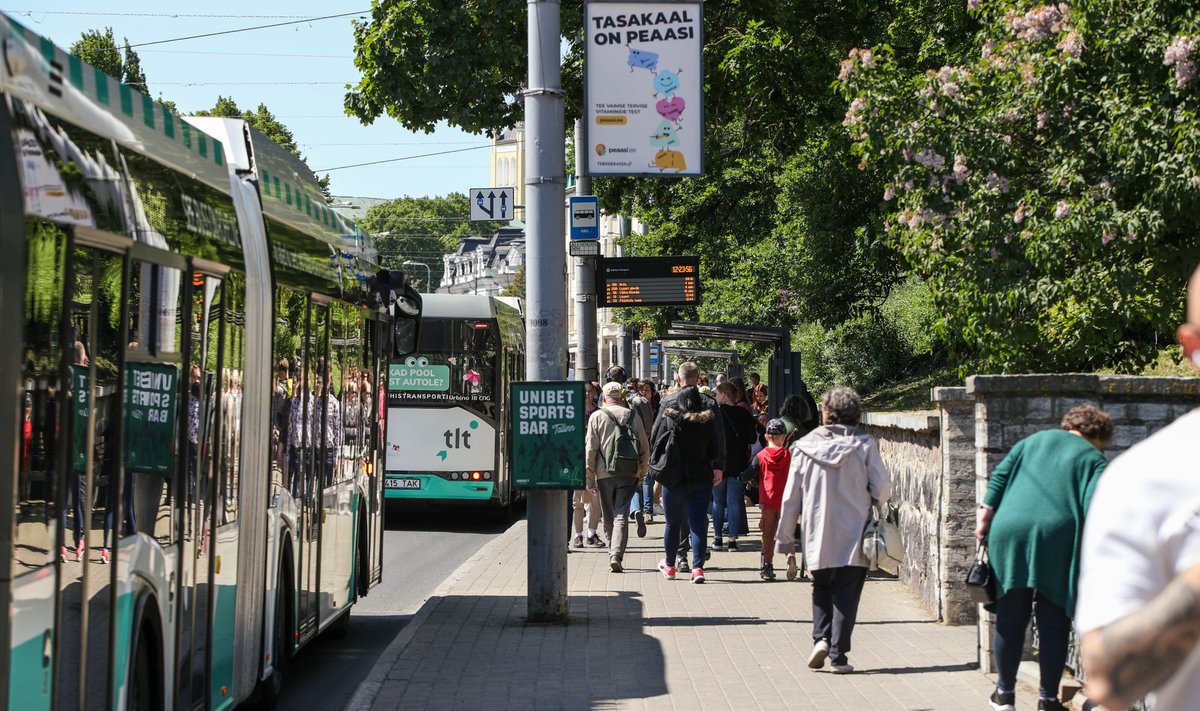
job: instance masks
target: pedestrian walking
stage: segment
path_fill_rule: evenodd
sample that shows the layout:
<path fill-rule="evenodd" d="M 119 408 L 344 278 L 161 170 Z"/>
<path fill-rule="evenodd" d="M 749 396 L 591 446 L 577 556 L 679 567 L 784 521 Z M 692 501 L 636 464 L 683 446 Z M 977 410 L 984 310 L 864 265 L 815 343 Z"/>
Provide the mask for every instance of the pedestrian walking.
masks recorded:
<path fill-rule="evenodd" d="M 1038 432 L 1018 442 L 989 477 L 987 491 L 979 510 L 975 537 L 986 546 L 996 582 L 995 624 L 993 650 L 998 685 L 989 700 L 995 711 L 1014 711 L 1016 678 L 1031 615 L 1036 618 L 1039 638 L 1039 711 L 1064 709 L 1057 696 L 1067 657 L 1084 521 L 1094 490 L 1108 463 L 1102 451 L 1112 438 L 1113 426 L 1109 415 L 1094 405 L 1084 405 L 1070 409 L 1062 419 L 1061 429 Z"/>
<path fill-rule="evenodd" d="M 647 471 L 634 495 L 633 505 L 633 513 L 637 528 L 637 537 L 646 537 L 646 525 L 653 523 L 655 496 L 655 481 L 653 475 Z M 658 411 L 658 396 L 653 381 L 649 379 L 643 379 L 638 385 L 638 393 L 642 399 L 648 403 L 651 417 L 646 424 L 646 431 L 651 432 L 653 423 Z"/>
<path fill-rule="evenodd" d="M 717 396 L 718 412 L 724 436 L 726 469 L 732 473 L 740 473 L 749 466 L 749 448 L 758 439 L 754 419 L 748 412 L 737 405 L 738 388 L 732 381 L 724 381 L 717 386 Z M 736 475 L 722 478 L 721 483 L 713 487 L 712 519 L 713 529 L 713 549 L 720 551 L 726 547 L 725 528 L 727 524 L 728 547 L 732 550 L 738 550 L 738 538 L 746 530 L 743 526 L 745 518 L 744 485 Z"/>
<path fill-rule="evenodd" d="M 705 577 L 703 568 L 707 544 L 708 512 L 712 496 L 712 487 L 721 483 L 725 464 L 724 439 L 722 430 L 717 421 L 716 402 L 702 395 L 698 389 L 699 369 L 691 361 L 680 364 L 677 375 L 683 387 L 662 400 L 660 415 L 655 422 L 651 437 L 651 465 L 663 488 L 662 496 L 666 522 L 664 536 L 665 557 L 659 564 L 658 569 L 667 579 L 675 579 L 676 562 L 685 516 L 692 549 L 691 582 L 704 583 Z"/>
<path fill-rule="evenodd" d="M 609 543 L 610 569 L 616 573 L 623 572 L 623 558 L 626 548 L 630 503 L 648 466 L 649 448 L 647 431 L 641 419 L 624 404 L 625 395 L 623 386 L 618 382 L 608 382 L 603 387 L 604 406 L 587 423 L 585 446 L 587 489 L 599 498 L 605 535 Z"/>
<path fill-rule="evenodd" d="M 805 435 L 791 447 L 791 469 L 784 492 L 779 524 L 776 533 L 776 551 L 792 555 L 795 550 L 795 530 L 802 515 L 805 560 L 812 573 L 813 634 L 814 644 L 807 666 L 819 670 L 829 658 L 834 673 L 848 673 L 854 670 L 847 657 L 868 566 L 862 547 L 862 536 L 872 505 L 885 506 L 891 490 L 891 475 L 884 464 L 876 440 L 858 429 L 862 400 L 852 388 L 838 387 L 826 393 L 822 402 L 822 426 Z"/>
<path fill-rule="evenodd" d="M 789 449 L 784 446 L 787 437 L 785 424 L 777 418 L 767 422 L 766 431 L 767 446 L 759 450 L 740 477 L 760 490 L 757 496 L 760 513 L 760 529 L 762 537 L 762 555 L 760 577 L 765 581 L 772 581 L 776 579 L 773 563 L 776 533 L 780 518 L 783 496 L 790 470 L 791 458 Z M 799 570 L 793 550 L 787 554 L 788 567 L 787 580 L 796 580 Z"/>
<path fill-rule="evenodd" d="M 1146 693 L 1154 710 L 1200 709 L 1200 541 L 1200 480 L 1196 475 L 1196 444 L 1200 439 L 1200 410 L 1194 409 L 1113 460 L 1096 489 L 1084 531 L 1076 626 L 1081 638 L 1082 661 L 1087 671 L 1087 696 L 1107 708 L 1126 709 Z M 1198 268 L 1189 283 L 1186 321 L 1176 332 L 1185 358 L 1200 371 L 1200 272 Z"/>

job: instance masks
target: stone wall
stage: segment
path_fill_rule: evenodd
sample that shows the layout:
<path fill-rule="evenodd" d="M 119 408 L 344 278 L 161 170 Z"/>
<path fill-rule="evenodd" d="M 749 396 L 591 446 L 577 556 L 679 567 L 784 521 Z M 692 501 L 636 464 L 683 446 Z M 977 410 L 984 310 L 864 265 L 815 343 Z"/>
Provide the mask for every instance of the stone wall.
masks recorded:
<path fill-rule="evenodd" d="M 990 668 L 990 619 L 967 596 L 963 582 L 975 555 L 974 531 L 977 505 L 986 490 L 988 476 L 1017 441 L 1036 432 L 1057 427 L 1066 411 L 1080 404 L 1097 404 L 1109 412 L 1115 423 L 1114 444 L 1105 452 L 1110 458 L 1131 447 L 1200 403 L 1200 378 L 1177 378 L 1062 374 L 1058 375 L 973 376 L 964 387 L 936 387 L 930 396 L 937 409 L 915 413 L 866 413 L 862 429 L 875 436 L 895 482 L 892 502 L 899 507 L 907 557 L 899 575 L 937 618 L 949 624 L 971 624 L 980 619 L 981 665 Z"/>
<path fill-rule="evenodd" d="M 1008 375 L 974 376 L 967 379 L 965 394 L 975 402 L 975 488 L 977 500 L 981 501 L 991 472 L 1019 440 L 1041 430 L 1058 427 L 1064 414 L 1076 405 L 1095 404 L 1107 411 L 1114 420 L 1114 441 L 1106 453 L 1110 459 L 1169 424 L 1200 403 L 1200 378 L 1118 376 L 1062 374 L 1058 375 Z M 980 666 L 985 671 L 991 671 L 992 616 L 985 613 L 980 616 Z"/>
<path fill-rule="evenodd" d="M 916 413 L 867 413 L 863 419 L 863 429 L 877 439 L 883 459 L 892 475 L 891 503 L 899 508 L 899 523 L 905 544 L 905 557 L 899 573 L 900 579 L 911 588 L 934 614 L 940 613 L 939 577 L 938 572 L 940 529 L 938 513 L 941 495 L 939 423 L 936 411 Z"/>

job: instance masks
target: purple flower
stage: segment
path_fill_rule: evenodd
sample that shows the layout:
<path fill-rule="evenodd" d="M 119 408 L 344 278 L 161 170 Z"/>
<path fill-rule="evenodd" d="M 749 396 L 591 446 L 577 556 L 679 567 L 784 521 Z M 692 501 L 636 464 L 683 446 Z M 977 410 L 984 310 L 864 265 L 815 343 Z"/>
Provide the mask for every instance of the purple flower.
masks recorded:
<path fill-rule="evenodd" d="M 1197 39 L 1181 35 L 1174 38 L 1164 53 L 1163 64 L 1167 66 L 1174 66 L 1176 83 L 1178 87 L 1183 87 L 1192 81 L 1196 74 L 1196 65 L 1190 55 L 1196 49 Z"/>
<path fill-rule="evenodd" d="M 1072 206 L 1065 200 L 1060 200 L 1056 205 L 1054 215 L 1056 219 L 1064 219 L 1072 214 Z"/>
<path fill-rule="evenodd" d="M 1107 245 L 1115 239 L 1115 231 L 1110 229 L 1105 231 L 1102 236 L 1102 244 Z"/>
<path fill-rule="evenodd" d="M 1025 205 L 1022 203 L 1018 205 L 1017 209 L 1014 213 L 1013 220 L 1015 224 L 1021 224 L 1025 219 L 1027 210 Z"/>
<path fill-rule="evenodd" d="M 1058 43 L 1057 48 L 1076 59 L 1080 58 L 1085 47 L 1081 37 L 1078 33 L 1071 31 L 1066 34 Z"/>
<path fill-rule="evenodd" d="M 866 105 L 866 101 L 861 97 L 856 97 L 852 102 L 846 113 L 843 121 L 843 125 L 848 127 L 860 124 L 862 119 L 861 113 Z"/>
<path fill-rule="evenodd" d="M 895 198 L 896 194 L 893 185 L 889 184 L 885 188 L 883 198 L 886 201 L 890 201 Z"/>
<path fill-rule="evenodd" d="M 977 11 L 980 6 L 980 0 L 967 0 L 967 7 L 969 11 Z"/>
<path fill-rule="evenodd" d="M 945 158 L 930 149 L 924 149 L 914 154 L 914 160 L 928 169 L 936 171 L 940 171 L 945 163 Z"/>
<path fill-rule="evenodd" d="M 1009 181 L 1003 177 L 993 172 L 989 172 L 986 178 L 986 187 L 990 190 L 998 190 L 1003 193 L 1007 193 L 1009 190 Z"/>

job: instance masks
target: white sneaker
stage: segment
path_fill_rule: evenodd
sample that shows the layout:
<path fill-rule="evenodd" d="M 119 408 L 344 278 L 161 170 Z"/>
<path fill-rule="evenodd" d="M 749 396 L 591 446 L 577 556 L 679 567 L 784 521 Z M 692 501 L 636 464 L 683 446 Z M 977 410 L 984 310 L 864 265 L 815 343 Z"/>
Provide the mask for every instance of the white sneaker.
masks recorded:
<path fill-rule="evenodd" d="M 814 645 L 813 649 L 809 656 L 807 664 L 809 668 L 816 669 L 820 669 L 824 667 L 829 651 L 829 643 L 823 639 L 817 641 Z"/>
<path fill-rule="evenodd" d="M 831 665 L 831 672 L 835 674 L 848 674 L 854 672 L 854 668 L 850 663 L 840 665 L 836 664 Z"/>

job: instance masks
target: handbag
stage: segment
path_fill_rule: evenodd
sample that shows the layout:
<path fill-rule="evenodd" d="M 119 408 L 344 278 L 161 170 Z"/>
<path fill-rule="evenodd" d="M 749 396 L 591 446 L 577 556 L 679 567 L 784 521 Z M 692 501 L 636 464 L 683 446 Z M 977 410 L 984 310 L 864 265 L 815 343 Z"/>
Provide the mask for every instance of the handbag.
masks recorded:
<path fill-rule="evenodd" d="M 880 570 L 897 576 L 904 556 L 904 546 L 898 523 L 898 511 L 894 506 L 886 505 L 886 511 L 880 511 L 880 506 L 872 505 L 871 515 L 863 531 L 862 551 L 867 559 L 869 570 Z"/>
<path fill-rule="evenodd" d="M 995 580 L 993 571 L 990 564 L 986 547 L 980 543 L 977 547 L 977 551 L 975 560 L 968 570 L 965 582 L 967 590 L 972 600 L 979 604 L 989 605 L 995 602 Z"/>

